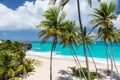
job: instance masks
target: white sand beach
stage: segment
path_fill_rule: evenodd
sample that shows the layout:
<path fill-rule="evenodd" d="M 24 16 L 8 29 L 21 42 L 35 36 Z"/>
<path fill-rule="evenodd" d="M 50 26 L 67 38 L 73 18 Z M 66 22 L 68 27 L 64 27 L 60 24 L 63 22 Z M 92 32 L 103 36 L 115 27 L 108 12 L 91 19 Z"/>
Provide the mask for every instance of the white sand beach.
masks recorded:
<path fill-rule="evenodd" d="M 67 73 L 71 70 L 67 67 L 71 67 L 75 66 L 75 63 L 73 59 L 69 58 L 53 58 L 53 80 L 80 80 L 74 77 L 69 76 L 69 73 Z M 34 72 L 29 73 L 31 74 L 26 78 L 21 80 L 49 80 L 49 60 L 50 62 L 49 57 L 37 55 L 29 54 L 27 54 L 26 58 L 29 58 L 39 60 L 43 63 L 42 64 L 40 67 L 36 66 Z M 99 68 L 99 72 L 105 69 L 106 69 L 106 65 L 103 63 L 98 62 L 96 63 L 97 65 L 98 70 Z M 95 71 L 95 69 L 94 65 L 92 61 L 89 61 L 90 67 L 90 71 Z M 84 68 L 85 64 L 85 60 L 84 59 L 80 59 L 81 64 Z M 104 77 L 105 75 L 104 79 L 101 80 L 110 80 L 108 79 L 107 78 L 105 74 Z M 118 70 L 120 70 L 120 66 L 118 65 L 117 64 Z"/>

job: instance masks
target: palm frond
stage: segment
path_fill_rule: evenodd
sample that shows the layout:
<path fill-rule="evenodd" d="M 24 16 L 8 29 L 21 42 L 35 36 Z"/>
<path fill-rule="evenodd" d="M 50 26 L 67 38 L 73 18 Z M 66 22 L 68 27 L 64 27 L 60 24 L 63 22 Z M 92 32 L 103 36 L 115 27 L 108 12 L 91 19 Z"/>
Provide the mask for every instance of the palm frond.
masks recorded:
<path fill-rule="evenodd" d="M 45 28 L 53 26 L 51 25 L 53 24 L 49 21 L 41 21 L 39 25 L 37 25 L 37 28 Z"/>
<path fill-rule="evenodd" d="M 101 2 L 100 7 L 101 5 L 100 9 L 104 15 L 104 17 L 109 15 L 108 10 L 108 6 L 106 2 Z"/>
<path fill-rule="evenodd" d="M 115 3 L 112 1 L 111 0 L 109 7 L 108 12 L 109 10 L 109 15 L 110 13 L 115 11 L 116 7 Z"/>
<path fill-rule="evenodd" d="M 95 18 L 91 20 L 90 23 L 90 24 L 94 24 L 100 22 L 101 22 L 101 18 Z"/>
<path fill-rule="evenodd" d="M 93 26 L 89 33 L 86 35 L 90 35 L 92 31 L 100 25 L 100 23 L 97 23 L 97 24 Z"/>
<path fill-rule="evenodd" d="M 90 14 L 88 15 L 96 18 L 103 18 L 99 15 L 95 14 Z"/>
<path fill-rule="evenodd" d="M 106 18 L 112 19 L 116 19 L 117 18 L 116 14 L 112 14 L 110 15 Z"/>
<path fill-rule="evenodd" d="M 60 3 L 60 7 L 62 7 L 62 9 L 63 9 L 65 5 L 70 1 L 68 0 L 61 0 Z"/>
<path fill-rule="evenodd" d="M 37 35 L 38 38 L 43 37 L 41 36 L 45 35 L 45 30 L 41 30 L 43 31 L 40 31 Z"/>
<path fill-rule="evenodd" d="M 102 11 L 97 8 L 94 8 L 94 13 L 102 17 L 104 16 Z"/>
<path fill-rule="evenodd" d="M 41 43 L 43 43 L 51 37 L 49 35 L 45 35 L 43 39 L 42 38 Z"/>
<path fill-rule="evenodd" d="M 64 12 L 62 12 L 60 18 L 59 16 L 58 22 L 62 22 L 64 19 L 65 21 L 66 13 Z"/>

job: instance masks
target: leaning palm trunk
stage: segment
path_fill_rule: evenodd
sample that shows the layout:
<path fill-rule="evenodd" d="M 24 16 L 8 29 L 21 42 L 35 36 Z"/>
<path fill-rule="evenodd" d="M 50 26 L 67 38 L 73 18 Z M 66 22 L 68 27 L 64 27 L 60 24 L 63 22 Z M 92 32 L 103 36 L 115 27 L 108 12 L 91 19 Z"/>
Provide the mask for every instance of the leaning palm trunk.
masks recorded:
<path fill-rule="evenodd" d="M 106 53 L 107 63 L 107 70 L 109 70 L 109 59 L 107 58 L 109 58 L 107 53 L 108 53 L 106 49 Z"/>
<path fill-rule="evenodd" d="M 84 36 L 83 27 L 81 19 L 80 7 L 80 3 L 79 0 L 77 0 L 78 15 L 79 21 L 81 31 L 82 37 L 83 46 L 84 52 L 86 63 L 86 65 L 88 73 L 88 80 L 92 80 L 90 79 L 90 75 L 89 66 L 88 59 L 86 51 L 86 48 Z"/>
<path fill-rule="evenodd" d="M 87 80 L 87 78 L 83 70 L 79 60 L 76 53 L 75 52 L 73 48 L 73 46 L 70 47 L 73 53 L 73 54 L 75 57 L 77 61 L 78 65 L 81 70 L 82 73 L 85 79 L 86 80 Z"/>
<path fill-rule="evenodd" d="M 108 51 L 107 44 L 106 40 L 104 40 L 104 44 L 106 53 L 107 63 L 107 71 L 109 71 L 109 60 L 108 57 L 109 59 L 108 55 L 109 55 Z M 108 73 L 107 74 L 108 76 Z"/>
<path fill-rule="evenodd" d="M 111 70 L 110 74 L 111 72 L 110 76 L 110 80 L 114 79 L 113 78 L 113 62 L 112 58 L 110 54 L 110 52 L 108 48 L 108 45 L 105 39 L 105 45 L 107 52 L 107 53 L 110 58 L 111 66 Z"/>
<path fill-rule="evenodd" d="M 74 57 L 74 53 L 70 45 L 69 48 L 73 57 L 76 64 L 77 68 L 81 68 L 81 64 L 79 67 L 78 62 L 78 60 L 77 62 L 75 55 Z M 80 80 L 82 80 L 80 69 L 78 69 L 79 71 Z"/>
<path fill-rule="evenodd" d="M 87 46 L 87 48 L 89 52 L 90 57 L 91 57 L 94 64 L 96 70 L 97 78 L 99 80 L 98 74 L 98 70 L 95 62 L 92 55 L 91 54 L 90 50 Z"/>
<path fill-rule="evenodd" d="M 114 57 L 114 51 L 112 42 L 111 42 L 112 54 L 113 62 L 117 73 L 119 76 L 119 74 L 116 64 Z"/>
<path fill-rule="evenodd" d="M 107 70 L 109 70 L 109 60 L 108 57 L 109 59 L 108 54 L 108 50 L 109 49 L 105 48 L 106 51 L 106 55 L 107 61 Z M 105 42 L 105 47 L 106 47 L 107 42 L 106 44 Z"/>

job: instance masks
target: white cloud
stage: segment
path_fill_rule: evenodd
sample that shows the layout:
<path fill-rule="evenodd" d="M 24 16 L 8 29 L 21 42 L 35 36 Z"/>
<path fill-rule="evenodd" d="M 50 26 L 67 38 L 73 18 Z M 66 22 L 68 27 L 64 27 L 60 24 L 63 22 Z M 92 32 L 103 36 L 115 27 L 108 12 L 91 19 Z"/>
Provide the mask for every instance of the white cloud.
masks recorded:
<path fill-rule="evenodd" d="M 90 27 L 93 26 L 89 24 L 89 21 L 93 18 L 87 15 L 93 13 L 93 8 L 98 7 L 99 9 L 99 5 L 100 5 L 98 1 L 97 0 L 93 0 L 93 1 L 92 5 L 93 4 L 91 9 L 90 6 L 88 4 L 87 0 L 81 0 L 81 13 L 82 21 L 84 26 Z M 78 18 L 77 9 L 76 5 L 77 7 L 77 5 L 75 1 L 74 0 L 70 0 L 69 4 L 66 5 L 64 9 L 66 12 L 67 10 L 67 18 L 72 20 L 76 20 L 78 24 L 78 20 L 77 16 Z M 114 25 L 118 28 L 120 28 L 119 24 L 120 26 L 120 14 L 117 19 L 112 22 L 115 22 L 113 23 L 117 25 Z M 111 1 L 109 0 L 101 0 L 102 3 L 103 1 L 108 3 Z M 115 0 L 116 5 L 117 4 L 117 0 Z"/>
<path fill-rule="evenodd" d="M 45 1 L 37 0 L 36 1 L 34 5 L 33 2 L 26 1 L 23 6 L 18 7 L 16 10 L 13 10 L 0 3 L 0 30 L 4 30 L 8 29 L 12 30 L 27 29 L 36 29 L 36 25 L 44 18 L 41 16 L 44 11 L 48 8 L 48 1 L 50 0 L 43 0 Z M 99 3 L 95 0 L 93 2 L 94 5 L 92 6 L 93 8 L 91 8 L 89 6 L 86 0 L 82 0 L 81 3 L 81 5 L 82 19 L 84 26 L 89 26 L 89 22 L 91 18 L 87 15 L 93 12 L 93 9 L 94 7 L 98 7 L 99 5 Z M 76 20 L 78 23 L 77 12 L 77 6 L 76 2 L 77 1 L 71 0 L 70 1 L 64 8 L 65 12 L 66 10 L 67 15 L 67 19 Z M 117 25 L 118 27 L 120 24 L 120 16 L 117 17 L 119 18 L 115 21 L 114 21 Z M 101 0 L 104 1 L 108 2 L 110 0 Z"/>
<path fill-rule="evenodd" d="M 118 15 L 117 19 L 113 21 L 115 26 L 116 27 L 120 29 L 120 15 Z"/>
<path fill-rule="evenodd" d="M 1 9 L 0 15 L 0 19 L 1 17 L 0 22 L 0 30 L 4 30 L 8 29 L 12 30 L 27 29 L 36 29 L 36 25 L 39 23 L 42 18 L 41 15 L 43 12 L 47 7 L 47 2 L 49 1 L 45 1 L 37 0 L 36 1 L 34 5 L 33 2 L 30 2 L 26 1 L 23 6 L 18 7 L 16 10 L 11 10 L 13 9 L 8 8 L 4 5 L 0 3 L 0 11 Z"/>
<path fill-rule="evenodd" d="M 83 25 L 88 27 L 90 19 L 91 19 L 91 17 L 87 15 L 89 14 L 94 11 L 92 9 L 94 8 L 90 8 L 90 6 L 88 4 L 87 0 L 81 0 L 81 14 Z M 77 5 L 76 1 L 72 0 L 70 0 L 68 4 L 64 7 L 65 12 L 66 10 L 67 15 L 67 19 L 75 20 L 78 25 L 78 18 Z M 94 7 L 98 6 L 98 4 L 97 0 L 96 0 L 94 1 L 93 2 L 94 6 L 91 7 Z"/>

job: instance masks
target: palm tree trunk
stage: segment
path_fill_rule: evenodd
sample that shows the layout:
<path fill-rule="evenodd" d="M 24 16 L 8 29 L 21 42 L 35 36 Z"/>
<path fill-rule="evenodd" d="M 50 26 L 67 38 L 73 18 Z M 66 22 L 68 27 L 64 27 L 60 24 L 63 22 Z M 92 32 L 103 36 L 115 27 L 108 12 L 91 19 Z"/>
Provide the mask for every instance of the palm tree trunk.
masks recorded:
<path fill-rule="evenodd" d="M 105 44 L 104 43 L 106 53 L 107 63 L 107 72 L 109 69 L 109 60 L 108 57 L 109 59 L 108 55 L 108 51 Z M 105 43 L 105 40 L 104 41 Z M 108 74 L 107 73 L 107 75 L 108 75 Z"/>
<path fill-rule="evenodd" d="M 53 51 L 55 50 L 55 45 L 57 44 L 53 43 L 52 45 L 50 57 L 50 80 L 52 80 L 52 67 L 53 57 L 52 59 L 53 55 Z"/>
<path fill-rule="evenodd" d="M 91 57 L 94 64 L 96 70 L 97 78 L 99 80 L 98 74 L 98 70 L 95 62 L 92 56 L 89 48 L 87 46 L 87 48 L 89 52 L 90 57 Z"/>
<path fill-rule="evenodd" d="M 84 52 L 86 63 L 86 65 L 88 73 L 88 80 L 92 80 L 90 79 L 90 75 L 89 66 L 88 59 L 86 51 L 86 47 L 84 37 L 83 27 L 81 17 L 80 8 L 80 4 L 79 0 L 77 0 L 77 4 L 78 12 L 78 16 L 79 20 L 78 18 L 79 22 L 82 35 L 83 46 Z"/>
<path fill-rule="evenodd" d="M 117 74 L 119 74 L 116 64 L 114 57 L 114 51 L 112 42 L 111 42 L 112 54 L 113 61 Z"/>
<path fill-rule="evenodd" d="M 107 64 L 107 71 L 109 71 L 109 60 L 108 57 L 109 59 L 108 55 L 108 51 L 105 44 L 104 43 L 106 52 Z M 108 72 L 107 75 L 108 76 L 109 76 Z"/>
<path fill-rule="evenodd" d="M 111 61 L 113 61 L 108 48 L 108 45 L 105 39 L 105 44 L 108 56 L 110 57 L 111 67 L 111 71 L 110 74 L 111 72 L 110 76 L 111 74 L 110 79 L 111 80 L 113 79 L 113 62 Z"/>
<path fill-rule="evenodd" d="M 109 54 L 106 54 L 107 62 L 107 70 L 109 70 L 109 59 L 107 58 L 109 58 L 108 55 Z M 106 52 L 107 53 L 107 49 Z"/>
<path fill-rule="evenodd" d="M 69 48 L 73 57 L 76 64 L 77 68 L 81 68 L 81 66 L 79 66 L 77 61 L 75 57 L 72 49 L 70 45 Z M 78 69 L 79 71 L 80 80 L 82 80 L 80 69 Z"/>
<path fill-rule="evenodd" d="M 52 63 L 53 57 L 52 59 L 53 53 L 54 49 L 55 50 L 57 42 L 57 36 L 55 34 L 53 41 L 51 49 L 50 62 L 50 80 L 52 80 Z"/>
<path fill-rule="evenodd" d="M 83 70 L 79 60 L 76 53 L 75 52 L 73 46 L 71 44 L 71 49 L 73 52 L 73 56 L 74 54 L 77 61 L 79 68 L 80 68 L 83 75 L 85 79 L 86 80 L 87 80 L 87 78 Z"/>
<path fill-rule="evenodd" d="M 50 80 L 52 80 L 52 56 L 53 56 L 54 44 L 52 44 L 51 52 L 50 59 Z"/>

